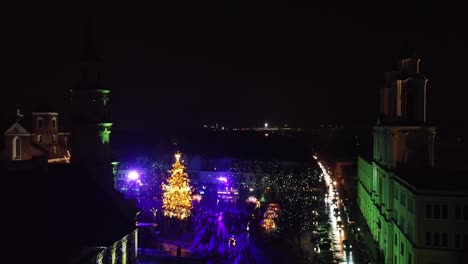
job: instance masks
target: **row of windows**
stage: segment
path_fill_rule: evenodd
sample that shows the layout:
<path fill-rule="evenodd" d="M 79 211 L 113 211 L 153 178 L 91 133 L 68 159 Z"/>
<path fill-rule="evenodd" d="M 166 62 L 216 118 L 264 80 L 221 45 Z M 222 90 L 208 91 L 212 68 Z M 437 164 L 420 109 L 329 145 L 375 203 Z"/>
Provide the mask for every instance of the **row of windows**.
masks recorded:
<path fill-rule="evenodd" d="M 447 233 L 445 232 L 426 232 L 425 235 L 425 246 L 436 247 L 441 247 L 445 248 L 448 247 L 448 243 L 449 237 Z M 468 234 L 465 234 L 455 233 L 453 237 L 453 243 L 454 241 L 453 247 L 459 249 L 465 247 L 463 246 L 468 246 Z"/>
<path fill-rule="evenodd" d="M 446 204 L 426 204 L 426 208 L 425 212 L 426 218 L 437 219 L 447 219 L 448 217 L 448 205 Z M 463 218 L 463 220 L 467 221 L 468 219 L 468 205 L 455 205 L 454 211 L 454 215 L 455 219 L 460 220 Z M 463 210 L 463 216 L 462 213 L 462 208 Z"/>
<path fill-rule="evenodd" d="M 37 135 L 37 142 L 41 142 L 42 140 L 42 135 Z M 53 136 L 52 134 L 52 141 L 54 142 L 58 141 L 57 140 L 55 133 Z M 67 141 L 65 137 L 65 142 Z"/>
<path fill-rule="evenodd" d="M 38 117 L 37 120 L 37 128 L 42 129 L 44 126 L 44 122 L 42 117 Z M 56 128 L 57 122 L 56 117 L 52 117 L 51 122 L 51 124 L 52 128 Z"/>
<path fill-rule="evenodd" d="M 399 200 L 401 205 L 405 207 L 406 205 L 409 211 L 413 213 L 414 211 L 414 198 L 410 195 L 407 196 L 405 191 L 403 190 L 399 191 L 399 190 L 397 186 L 395 186 L 393 194 L 394 194 L 393 197 L 397 200 Z"/>

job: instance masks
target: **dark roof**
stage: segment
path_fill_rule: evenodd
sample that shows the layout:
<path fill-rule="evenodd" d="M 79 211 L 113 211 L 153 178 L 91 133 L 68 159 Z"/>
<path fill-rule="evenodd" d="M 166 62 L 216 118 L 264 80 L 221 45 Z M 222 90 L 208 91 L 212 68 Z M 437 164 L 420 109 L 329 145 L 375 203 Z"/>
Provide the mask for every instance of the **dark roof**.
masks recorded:
<path fill-rule="evenodd" d="M 67 263 L 66 259 L 76 255 L 85 246 L 107 246 L 123 237 L 134 229 L 134 221 L 123 213 L 128 206 L 115 190 L 105 189 L 95 183 L 84 171 L 74 167 L 70 164 L 47 165 L 47 169 L 37 168 L 16 172 L 0 171 L 7 186 L 16 186 L 13 196 L 7 199 L 8 203 L 5 208 L 11 217 L 5 220 L 12 222 L 6 225 L 12 227 L 8 232 L 7 236 L 11 236 L 8 242 L 20 251 L 14 256 L 22 263 L 30 262 L 20 258 L 29 258 L 46 263 Z M 26 248 L 29 253 L 20 252 Z M 41 261 L 43 257 L 46 261 Z"/>
<path fill-rule="evenodd" d="M 417 190 L 422 191 L 426 190 L 435 191 L 468 191 L 468 184 L 466 180 L 468 175 L 468 171 L 464 170 L 457 170 L 442 168 L 403 168 L 396 171 L 396 175 L 412 186 Z"/>
<path fill-rule="evenodd" d="M 369 151 L 363 151 L 359 153 L 359 156 L 363 159 L 369 163 L 372 163 L 373 159 L 373 155 L 371 150 L 367 150 Z"/>

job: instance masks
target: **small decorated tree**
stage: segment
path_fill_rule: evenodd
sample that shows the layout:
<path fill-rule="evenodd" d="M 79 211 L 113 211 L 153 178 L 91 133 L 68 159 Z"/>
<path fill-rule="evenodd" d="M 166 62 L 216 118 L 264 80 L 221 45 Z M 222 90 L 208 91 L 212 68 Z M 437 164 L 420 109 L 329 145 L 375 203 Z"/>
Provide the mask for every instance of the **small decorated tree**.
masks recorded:
<path fill-rule="evenodd" d="M 187 173 L 184 172 L 185 167 L 180 162 L 181 153 L 175 153 L 176 162 L 172 166 L 171 175 L 166 184 L 162 183 L 163 195 L 163 203 L 164 215 L 172 218 L 176 218 L 181 220 L 185 219 L 191 215 L 192 205 L 192 194 Z"/>

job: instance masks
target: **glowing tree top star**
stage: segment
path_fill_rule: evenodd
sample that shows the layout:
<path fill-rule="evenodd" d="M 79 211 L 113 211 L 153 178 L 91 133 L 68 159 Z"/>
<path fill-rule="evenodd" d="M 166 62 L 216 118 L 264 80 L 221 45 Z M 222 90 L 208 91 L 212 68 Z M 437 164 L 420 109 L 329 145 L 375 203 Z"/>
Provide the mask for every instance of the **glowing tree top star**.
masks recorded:
<path fill-rule="evenodd" d="M 185 167 L 180 162 L 181 155 L 178 151 L 175 155 L 176 161 L 172 166 L 171 175 L 166 184 L 162 183 L 163 193 L 163 203 L 164 215 L 172 218 L 174 217 L 182 220 L 185 219 L 191 215 L 192 205 L 192 194 L 187 173 L 184 172 Z"/>

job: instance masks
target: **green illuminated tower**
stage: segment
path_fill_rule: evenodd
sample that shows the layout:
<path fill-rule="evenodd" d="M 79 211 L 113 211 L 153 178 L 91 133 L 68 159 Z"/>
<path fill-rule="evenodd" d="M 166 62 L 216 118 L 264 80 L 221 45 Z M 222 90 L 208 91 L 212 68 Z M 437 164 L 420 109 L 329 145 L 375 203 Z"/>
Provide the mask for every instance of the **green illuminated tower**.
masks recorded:
<path fill-rule="evenodd" d="M 72 144 L 72 163 L 77 164 L 87 169 L 93 175 L 111 178 L 103 180 L 112 182 L 111 150 L 110 145 L 110 136 L 112 125 L 110 121 L 109 108 L 109 98 L 110 90 L 104 87 L 101 82 L 100 73 L 101 60 L 97 56 L 95 39 L 92 20 L 86 25 L 84 45 L 81 56 L 81 70 L 82 76 L 75 89 L 71 90 L 72 106 L 73 135 Z"/>

